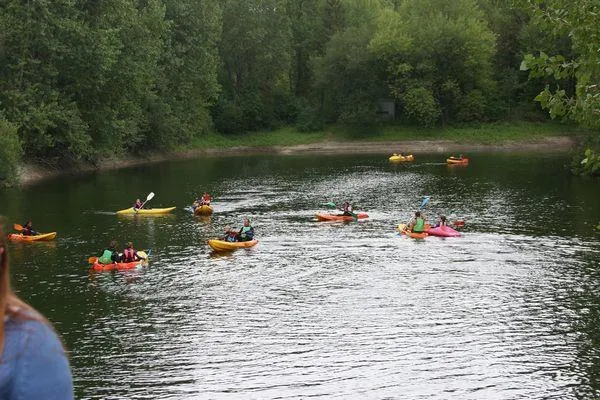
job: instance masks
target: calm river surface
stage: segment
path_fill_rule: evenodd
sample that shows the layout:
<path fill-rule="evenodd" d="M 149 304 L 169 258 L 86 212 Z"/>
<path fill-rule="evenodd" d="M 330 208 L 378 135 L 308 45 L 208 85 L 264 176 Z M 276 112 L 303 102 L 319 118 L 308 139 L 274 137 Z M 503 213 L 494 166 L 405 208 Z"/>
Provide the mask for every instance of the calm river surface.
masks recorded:
<path fill-rule="evenodd" d="M 592 227 L 600 222 L 600 183 L 570 176 L 563 168 L 567 156 L 476 154 L 468 168 L 446 168 L 442 156 L 418 156 L 412 165 L 389 165 L 386 156 L 253 156 L 188 160 L 86 176 L 60 178 L 29 187 L 0 192 L 0 211 L 10 224 L 31 218 L 39 231 L 59 231 L 55 242 L 10 245 L 14 288 L 54 323 L 70 353 L 78 399 L 281 399 L 285 398 L 446 399 L 586 399 L 600 396 L 600 238 Z M 394 227 L 415 212 L 424 194 L 432 197 L 424 211 L 431 216 L 441 213 L 466 221 L 463 238 L 431 238 L 420 241 L 396 235 Z M 138 249 L 152 249 L 151 266 L 137 271 L 88 274 L 87 257 L 97 254 L 113 237 L 121 244 L 131 239 Z M 205 241 L 220 234 L 226 225 L 240 226 L 243 216 L 251 217 L 260 243 L 254 248 L 223 256 L 212 255 Z M 372 218 L 354 223 L 319 223 L 313 218 L 325 202 L 348 200 Z M 178 206 L 173 215 L 160 217 L 118 217 L 113 213 L 152 191 L 157 195 L 147 206 Z M 183 208 L 205 189 L 214 195 L 215 214 L 209 219 L 196 219 Z"/>

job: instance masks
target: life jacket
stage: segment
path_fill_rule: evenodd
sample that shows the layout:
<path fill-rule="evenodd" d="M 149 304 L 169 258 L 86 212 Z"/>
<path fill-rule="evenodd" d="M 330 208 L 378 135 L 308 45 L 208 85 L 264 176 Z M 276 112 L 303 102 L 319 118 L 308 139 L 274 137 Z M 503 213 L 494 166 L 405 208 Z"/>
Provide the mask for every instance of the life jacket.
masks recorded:
<path fill-rule="evenodd" d="M 423 232 L 425 228 L 425 222 L 423 218 L 419 217 L 417 218 L 416 218 L 414 227 L 413 227 L 412 231 L 418 233 Z"/>
<path fill-rule="evenodd" d="M 243 226 L 241 229 L 240 234 L 240 238 L 243 240 L 252 240 L 254 231 L 252 226 Z"/>
<path fill-rule="evenodd" d="M 131 262 L 135 261 L 135 258 L 136 250 L 127 248 L 123 250 L 123 258 L 125 262 Z"/>
<path fill-rule="evenodd" d="M 98 258 L 98 262 L 102 264 L 111 264 L 113 260 L 112 261 L 112 257 L 113 251 L 109 249 L 105 249 L 102 255 Z"/>

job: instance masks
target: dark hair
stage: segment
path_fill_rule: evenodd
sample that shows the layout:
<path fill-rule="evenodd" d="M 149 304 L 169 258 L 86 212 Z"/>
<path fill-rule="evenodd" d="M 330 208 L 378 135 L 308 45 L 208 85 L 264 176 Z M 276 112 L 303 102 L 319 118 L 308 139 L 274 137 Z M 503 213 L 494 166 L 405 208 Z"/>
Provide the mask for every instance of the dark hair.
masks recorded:
<path fill-rule="evenodd" d="M 113 249 L 117 249 L 116 248 L 118 244 L 116 240 L 112 240 L 109 244 L 109 248 Z"/>
<path fill-rule="evenodd" d="M 441 214 L 440 218 L 442 221 L 446 221 L 446 216 L 442 215 Z"/>
<path fill-rule="evenodd" d="M 415 217 L 420 217 L 421 216 L 421 212 L 420 211 L 416 211 L 418 212 L 415 212 Z"/>

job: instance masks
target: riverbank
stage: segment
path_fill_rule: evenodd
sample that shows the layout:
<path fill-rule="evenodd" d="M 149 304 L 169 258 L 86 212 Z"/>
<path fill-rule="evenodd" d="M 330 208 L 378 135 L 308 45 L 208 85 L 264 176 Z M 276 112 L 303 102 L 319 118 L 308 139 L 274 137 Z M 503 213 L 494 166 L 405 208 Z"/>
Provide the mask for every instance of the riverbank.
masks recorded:
<path fill-rule="evenodd" d="M 438 153 L 442 154 L 486 152 L 564 152 L 569 151 L 577 145 L 580 132 L 574 128 L 555 124 L 532 124 L 521 123 L 516 125 L 491 125 L 474 128 L 462 128 L 419 130 L 403 127 L 385 126 L 374 129 L 360 131 L 335 127 L 316 133 L 301 133 L 288 128 L 267 132 L 256 132 L 243 135 L 223 135 L 211 134 L 195 141 L 190 148 L 181 148 L 171 152 L 124 159 L 106 158 L 98 160 L 95 164 L 81 165 L 76 168 L 65 170 L 29 164 L 19 168 L 19 184 L 24 185 L 36 183 L 46 179 L 65 174 L 77 174 L 124 168 L 167 161 L 212 156 L 229 156 L 239 154 L 276 154 L 285 155 L 308 154 L 380 154 L 384 155 L 394 153 Z"/>

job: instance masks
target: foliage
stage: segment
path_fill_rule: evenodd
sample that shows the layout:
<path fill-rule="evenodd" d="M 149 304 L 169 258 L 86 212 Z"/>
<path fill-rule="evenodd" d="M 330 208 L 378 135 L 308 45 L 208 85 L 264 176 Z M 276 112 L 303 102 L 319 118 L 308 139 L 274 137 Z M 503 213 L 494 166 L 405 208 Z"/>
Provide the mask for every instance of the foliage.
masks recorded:
<path fill-rule="evenodd" d="M 535 20 L 540 27 L 556 36 L 568 37 L 572 50 L 572 54 L 559 54 L 550 55 L 541 51 L 537 55 L 527 54 L 522 61 L 521 69 L 528 71 L 531 77 L 550 76 L 558 82 L 555 86 L 547 85 L 535 98 L 549 113 L 552 118 L 561 118 L 573 120 L 586 127 L 593 129 L 592 140 L 597 142 L 600 138 L 600 54 L 598 50 L 600 34 L 600 25 L 597 18 L 600 13 L 600 2 L 552 0 L 542 2 L 538 0 L 527 0 L 526 2 Z M 580 167 L 576 166 L 575 171 L 598 176 L 598 160 L 595 149 L 587 148 Z M 567 84 L 571 80 L 575 81 L 574 89 Z"/>
<path fill-rule="evenodd" d="M 494 53 L 494 36 L 483 20 L 483 15 L 474 0 L 405 0 L 396 10 L 388 9 L 380 13 L 379 20 L 380 29 L 372 40 L 371 49 L 385 63 L 388 75 L 389 90 L 398 99 L 402 99 L 414 88 L 429 89 L 442 110 L 436 115 L 443 115 L 445 120 L 455 120 L 461 98 L 475 90 L 485 93 L 489 95 L 493 93 L 492 72 L 491 59 Z M 482 117 L 473 113 L 467 117 L 473 119 Z M 487 97 L 484 97 L 482 107 L 486 108 Z"/>
<path fill-rule="evenodd" d="M 13 184 L 16 178 L 17 167 L 22 150 L 17 133 L 17 129 L 15 125 L 11 124 L 4 119 L 0 119 L 0 186 Z"/>
<path fill-rule="evenodd" d="M 403 96 L 404 110 L 408 116 L 411 122 L 415 123 L 422 126 L 433 126 L 441 113 L 431 90 L 424 88 L 409 88 Z"/>
<path fill-rule="evenodd" d="M 147 0 L 141 1 L 6 0 L 0 3 L 0 118 L 16 132 L 19 146 L 6 146 L 13 154 L 11 160 L 18 160 L 22 150 L 28 158 L 63 165 L 95 161 L 106 155 L 118 156 L 178 148 L 198 142 L 201 137 L 215 137 L 214 131 L 231 134 L 273 130 L 283 125 L 295 126 L 303 133 L 322 129 L 325 123 L 378 126 L 378 102 L 395 100 L 397 120 L 419 126 L 470 124 L 516 117 L 535 121 L 543 119 L 533 97 L 555 118 L 568 118 L 600 130 L 600 57 L 598 50 L 599 25 L 596 21 L 600 6 L 597 2 L 557 0 L 299 0 Z M 522 66 L 529 73 L 519 72 L 519 60 L 527 52 Z M 596 155 L 599 147 L 590 146 Z"/>

